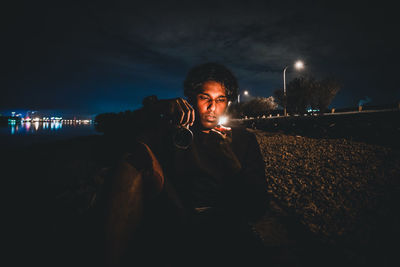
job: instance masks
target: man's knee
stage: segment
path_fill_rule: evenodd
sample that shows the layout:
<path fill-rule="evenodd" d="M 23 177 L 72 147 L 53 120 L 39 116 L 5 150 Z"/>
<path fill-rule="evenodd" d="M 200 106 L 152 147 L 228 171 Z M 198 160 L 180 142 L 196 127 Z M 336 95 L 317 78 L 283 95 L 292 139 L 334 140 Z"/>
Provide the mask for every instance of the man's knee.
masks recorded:
<path fill-rule="evenodd" d="M 141 174 L 141 178 L 143 181 L 143 187 L 144 197 L 148 198 L 152 198 L 162 191 L 164 184 L 164 174 L 161 166 L 158 160 L 148 145 L 137 142 L 132 151 L 133 152 L 126 153 L 123 157 L 122 162 L 128 164 Z"/>

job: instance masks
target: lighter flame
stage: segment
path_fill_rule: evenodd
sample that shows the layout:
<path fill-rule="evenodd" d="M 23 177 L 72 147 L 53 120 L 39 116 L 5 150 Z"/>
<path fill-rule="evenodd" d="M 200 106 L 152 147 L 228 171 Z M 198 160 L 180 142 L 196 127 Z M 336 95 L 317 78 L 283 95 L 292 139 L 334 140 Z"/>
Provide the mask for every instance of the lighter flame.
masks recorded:
<path fill-rule="evenodd" d="M 227 123 L 228 122 L 228 118 L 225 116 L 221 116 L 219 119 L 219 123 L 217 124 L 222 125 L 223 125 Z"/>

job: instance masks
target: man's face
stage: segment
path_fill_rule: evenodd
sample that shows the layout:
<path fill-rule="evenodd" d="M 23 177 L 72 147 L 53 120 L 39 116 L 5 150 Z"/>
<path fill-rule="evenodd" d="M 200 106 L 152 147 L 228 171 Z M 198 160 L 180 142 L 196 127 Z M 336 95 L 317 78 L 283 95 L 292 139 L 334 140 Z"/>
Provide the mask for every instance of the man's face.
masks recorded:
<path fill-rule="evenodd" d="M 199 120 L 201 127 L 206 130 L 214 128 L 218 124 L 220 116 L 224 114 L 227 107 L 228 102 L 225 89 L 220 83 L 213 81 L 208 81 L 203 84 L 203 88 L 201 93 L 196 96 L 196 100 L 195 107 L 197 111 L 197 116 L 196 120 Z"/>

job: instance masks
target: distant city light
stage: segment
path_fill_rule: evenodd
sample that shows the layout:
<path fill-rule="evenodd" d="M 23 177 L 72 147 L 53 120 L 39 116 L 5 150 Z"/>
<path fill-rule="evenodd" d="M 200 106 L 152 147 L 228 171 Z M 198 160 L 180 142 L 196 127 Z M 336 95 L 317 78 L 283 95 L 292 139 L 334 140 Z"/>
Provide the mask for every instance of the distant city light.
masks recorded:
<path fill-rule="evenodd" d="M 33 133 L 44 130 L 49 130 L 53 131 L 61 129 L 65 126 L 75 126 L 88 125 L 94 122 L 90 119 L 83 118 L 77 119 L 79 118 L 74 117 L 74 119 L 64 119 L 60 116 L 40 114 L 36 111 L 28 111 L 24 117 L 21 113 L 15 114 L 14 112 L 14 116 L 10 116 L 8 119 L 8 124 L 10 127 L 10 135 L 15 135 L 21 133 Z"/>
<path fill-rule="evenodd" d="M 244 95 L 248 95 L 250 93 L 247 91 L 248 90 L 244 91 Z"/>

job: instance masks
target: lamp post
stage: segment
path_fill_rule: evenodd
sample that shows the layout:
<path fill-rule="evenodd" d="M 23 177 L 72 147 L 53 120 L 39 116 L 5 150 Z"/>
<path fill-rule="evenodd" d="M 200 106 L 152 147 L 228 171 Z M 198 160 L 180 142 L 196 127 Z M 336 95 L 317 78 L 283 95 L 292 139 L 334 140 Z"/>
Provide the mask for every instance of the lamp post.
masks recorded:
<path fill-rule="evenodd" d="M 247 90 L 246 89 L 243 93 L 244 95 L 248 95 L 249 94 Z M 240 103 L 240 93 L 239 91 L 238 98 L 238 103 Z"/>
<path fill-rule="evenodd" d="M 284 116 L 287 116 L 286 105 L 286 71 L 288 67 L 289 66 L 286 66 L 283 71 L 283 77 L 284 93 L 283 97 L 284 111 Z"/>
<path fill-rule="evenodd" d="M 286 71 L 288 67 L 289 66 L 286 66 L 283 71 L 283 78 L 284 94 L 283 98 L 284 106 L 284 116 L 287 116 L 286 106 L 287 102 L 286 91 Z M 302 61 L 298 60 L 299 61 L 296 61 L 294 65 L 295 69 L 300 70 L 304 68 L 304 63 Z"/>

